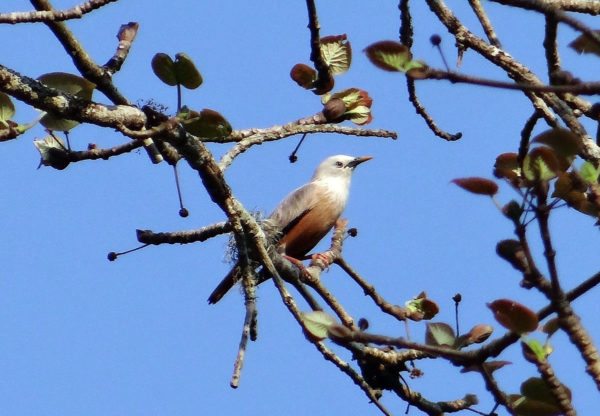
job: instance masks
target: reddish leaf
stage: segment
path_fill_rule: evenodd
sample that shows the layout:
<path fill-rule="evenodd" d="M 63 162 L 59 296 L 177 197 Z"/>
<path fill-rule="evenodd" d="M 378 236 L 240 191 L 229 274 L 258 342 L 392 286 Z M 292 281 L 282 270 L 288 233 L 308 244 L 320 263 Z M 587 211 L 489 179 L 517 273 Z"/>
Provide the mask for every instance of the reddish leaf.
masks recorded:
<path fill-rule="evenodd" d="M 455 179 L 451 181 L 458 186 L 472 193 L 476 194 L 492 196 L 498 192 L 498 185 L 494 182 L 488 179 L 477 177 L 469 177 L 467 178 L 461 178 Z"/>
<path fill-rule="evenodd" d="M 309 66 L 305 64 L 300 63 L 295 65 L 290 72 L 290 77 L 300 86 L 306 89 L 310 89 L 312 88 L 317 77 L 317 73 L 314 69 Z"/>
<path fill-rule="evenodd" d="M 498 178 L 505 178 L 511 180 L 519 179 L 518 178 L 520 175 L 520 170 L 518 162 L 518 157 L 517 153 L 504 153 L 499 155 L 496 159 L 494 167 L 494 175 Z"/>
<path fill-rule="evenodd" d="M 485 324 L 480 324 L 473 327 L 468 333 L 469 339 L 472 343 L 481 343 L 488 339 L 493 332 L 493 328 L 489 325 Z"/>
<path fill-rule="evenodd" d="M 544 323 L 544 324 L 542 328 L 542 331 L 548 335 L 548 337 L 549 337 L 555 333 L 560 327 L 558 318 L 553 318 Z"/>
<path fill-rule="evenodd" d="M 487 362 L 484 362 L 483 365 L 488 372 L 492 373 L 497 370 L 507 365 L 513 364 L 512 362 L 506 361 L 491 361 Z M 480 369 L 478 365 L 473 365 L 465 367 L 461 370 L 461 373 L 472 372 L 480 372 Z"/>
<path fill-rule="evenodd" d="M 537 316 L 533 311 L 521 304 L 508 299 L 499 299 L 487 304 L 494 314 L 495 319 L 504 327 L 516 333 L 521 334 L 531 332 L 537 329 L 539 322 Z"/>

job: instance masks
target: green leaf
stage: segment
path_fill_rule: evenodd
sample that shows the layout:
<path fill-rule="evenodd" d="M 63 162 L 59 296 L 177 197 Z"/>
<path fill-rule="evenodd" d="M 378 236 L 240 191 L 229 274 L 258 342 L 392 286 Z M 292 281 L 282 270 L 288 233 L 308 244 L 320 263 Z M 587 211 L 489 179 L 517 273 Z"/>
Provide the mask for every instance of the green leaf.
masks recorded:
<path fill-rule="evenodd" d="M 427 345 L 438 346 L 442 346 L 453 347 L 455 343 L 456 339 L 454 332 L 451 326 L 445 323 L 427 323 L 426 328 L 425 338 L 425 342 Z"/>
<path fill-rule="evenodd" d="M 164 53 L 156 53 L 152 59 L 151 64 L 152 69 L 155 75 L 164 83 L 170 86 L 174 86 L 178 84 L 177 76 L 175 70 L 175 65 L 171 57 Z"/>
<path fill-rule="evenodd" d="M 335 319 L 330 315 L 322 311 L 314 311 L 307 313 L 302 313 L 301 316 L 307 332 L 306 335 L 315 340 L 322 341 L 328 337 L 329 328 L 337 323 Z"/>
<path fill-rule="evenodd" d="M 439 306 L 435 302 L 428 298 L 425 292 L 422 292 L 414 298 L 409 300 L 405 304 L 406 308 L 411 312 L 411 319 L 415 321 L 415 313 L 418 313 L 420 315 L 420 319 L 424 319 L 428 320 L 433 318 L 439 311 Z"/>
<path fill-rule="evenodd" d="M 356 88 L 349 88 L 331 95 L 327 94 L 322 97 L 322 101 L 325 105 L 330 101 L 336 99 L 341 99 L 344 103 L 346 111 L 343 115 L 344 119 L 347 119 L 359 125 L 363 125 L 368 123 L 372 120 L 371 109 L 373 100 L 372 100 L 367 91 Z"/>
<path fill-rule="evenodd" d="M 523 162 L 523 171 L 526 178 L 531 181 L 547 181 L 556 177 L 562 170 L 555 152 L 551 148 L 543 146 L 533 148 L 525 158 Z"/>
<path fill-rule="evenodd" d="M 522 339 L 521 343 L 525 357 L 525 358 L 532 362 L 537 363 L 542 363 L 546 361 L 548 354 L 543 344 L 537 340 L 532 338 Z M 528 358 L 527 355 L 533 355 L 532 359 Z"/>
<path fill-rule="evenodd" d="M 232 128 L 228 121 L 219 113 L 210 109 L 204 109 L 200 112 L 190 111 L 186 113 L 180 113 L 179 116 L 182 121 L 183 126 L 187 132 L 195 136 L 199 137 L 212 139 L 225 137 L 232 133 Z"/>
<path fill-rule="evenodd" d="M 487 304 L 494 314 L 495 319 L 504 327 L 518 334 L 522 334 L 534 331 L 537 329 L 539 322 L 537 316 L 533 311 L 521 304 L 508 299 L 499 299 Z"/>
<path fill-rule="evenodd" d="M 562 411 L 557 400 L 544 380 L 536 377 L 531 377 L 522 383 L 520 389 L 522 395 L 511 395 L 510 399 L 516 411 L 516 414 L 522 416 L 558 416 L 562 414 Z M 563 385 L 569 399 L 572 397 L 571 392 L 567 387 Z"/>
<path fill-rule="evenodd" d="M 39 120 L 40 124 L 49 130 L 67 132 L 80 124 L 78 121 L 60 118 L 46 112 Z"/>
<path fill-rule="evenodd" d="M 53 136 L 48 136 L 43 139 L 34 140 L 33 144 L 37 149 L 41 156 L 41 163 L 46 166 L 50 166 L 56 169 L 61 170 L 65 169 L 69 164 L 68 153 L 65 145 L 60 138 Z"/>
<path fill-rule="evenodd" d="M 576 51 L 581 54 L 594 54 L 600 57 L 600 45 L 592 39 L 586 34 L 582 34 L 573 41 L 568 45 L 570 47 Z M 600 35 L 600 30 L 593 30 L 599 37 Z"/>
<path fill-rule="evenodd" d="M 352 52 L 350 43 L 347 39 L 346 33 L 341 35 L 333 36 L 327 36 L 320 39 L 320 49 L 325 62 L 328 66 L 331 74 L 336 75 L 346 72 L 350 68 L 352 57 Z"/>
<path fill-rule="evenodd" d="M 510 395 L 509 399 L 515 411 L 515 416 L 560 416 L 562 412 L 556 405 L 545 403 L 539 400 L 531 399 L 521 395 Z"/>
<path fill-rule="evenodd" d="M 600 175 L 600 168 L 595 167 L 590 161 L 584 162 L 579 171 L 580 177 L 588 184 L 598 184 L 598 179 Z"/>
<path fill-rule="evenodd" d="M 38 80 L 47 86 L 55 89 L 59 91 L 64 92 L 85 100 L 91 100 L 95 86 L 96 85 L 87 80 L 73 74 L 58 72 L 41 75 Z M 80 124 L 78 121 L 60 118 L 50 113 L 45 113 L 40 119 L 40 123 L 49 130 L 60 131 L 68 131 Z"/>
<path fill-rule="evenodd" d="M 364 50 L 369 60 L 377 67 L 384 70 L 392 72 L 405 72 L 407 67 L 412 59 L 412 55 L 408 47 L 396 41 L 380 41 L 370 45 Z"/>
<path fill-rule="evenodd" d="M 535 377 L 531 377 L 522 383 L 520 389 L 521 394 L 526 397 L 548 403 L 557 403 L 549 388 L 545 381 L 543 379 Z M 572 398 L 571 391 L 565 386 L 567 393 L 568 397 Z"/>
<path fill-rule="evenodd" d="M 13 117 L 15 113 L 15 109 L 14 105 L 12 101 L 8 95 L 0 91 L 0 121 L 5 121 L 9 120 Z"/>
<path fill-rule="evenodd" d="M 203 82 L 203 78 L 190 57 L 184 53 L 178 53 L 175 55 L 174 70 L 177 82 L 186 88 L 191 89 L 197 89 Z"/>
<path fill-rule="evenodd" d="M 91 100 L 95 86 L 93 83 L 79 76 L 67 73 L 59 72 L 55 72 L 53 73 L 48 73 L 40 76 L 38 80 L 47 86 L 72 95 L 85 100 Z"/>
<path fill-rule="evenodd" d="M 475 194 L 494 196 L 498 191 L 498 185 L 494 182 L 488 179 L 477 177 L 469 177 L 465 178 L 460 178 L 450 181 L 463 189 Z"/>

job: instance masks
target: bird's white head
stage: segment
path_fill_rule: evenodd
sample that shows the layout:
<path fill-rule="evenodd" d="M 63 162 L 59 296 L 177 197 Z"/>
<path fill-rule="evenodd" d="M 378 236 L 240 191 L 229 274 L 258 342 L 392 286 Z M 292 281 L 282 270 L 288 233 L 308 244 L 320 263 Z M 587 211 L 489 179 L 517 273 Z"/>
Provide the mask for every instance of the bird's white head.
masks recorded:
<path fill-rule="evenodd" d="M 347 178 L 349 179 L 356 166 L 373 158 L 370 156 L 366 156 L 356 157 L 344 155 L 337 155 L 329 157 L 320 163 L 313 176 L 313 180 L 320 180 L 338 178 Z"/>

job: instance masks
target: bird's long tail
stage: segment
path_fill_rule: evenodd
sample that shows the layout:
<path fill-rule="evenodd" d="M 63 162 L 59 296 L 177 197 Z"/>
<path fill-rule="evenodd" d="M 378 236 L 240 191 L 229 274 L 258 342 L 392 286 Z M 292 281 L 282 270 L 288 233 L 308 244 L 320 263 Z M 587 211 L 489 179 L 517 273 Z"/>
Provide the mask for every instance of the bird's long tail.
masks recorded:
<path fill-rule="evenodd" d="M 233 268 L 230 271 L 222 280 L 213 291 L 210 295 L 208 299 L 208 304 L 214 304 L 221 300 L 226 293 L 237 283 L 240 277 L 240 268 L 238 263 L 237 262 Z"/>

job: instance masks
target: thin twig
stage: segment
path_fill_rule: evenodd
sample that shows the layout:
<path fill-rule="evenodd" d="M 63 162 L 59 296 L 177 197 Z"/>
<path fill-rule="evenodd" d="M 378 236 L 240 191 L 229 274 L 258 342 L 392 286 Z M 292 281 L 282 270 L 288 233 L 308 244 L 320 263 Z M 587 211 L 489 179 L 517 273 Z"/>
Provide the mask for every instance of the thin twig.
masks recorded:
<path fill-rule="evenodd" d="M 545 19 L 545 33 L 543 45 L 545 53 L 547 70 L 548 72 L 548 78 L 551 84 L 554 84 L 554 79 L 561 69 L 560 62 L 560 58 L 558 50 L 557 34 L 558 22 L 553 14 L 546 14 Z"/>
<path fill-rule="evenodd" d="M 231 388 L 237 388 L 239 384 L 249 337 L 250 337 L 250 329 L 256 319 L 257 312 L 256 305 L 255 279 L 253 277 L 253 271 L 250 265 L 250 261 L 243 228 L 239 216 L 235 215 L 230 215 L 229 219 L 238 250 L 238 264 L 241 270 L 242 280 L 242 286 L 244 294 L 245 306 L 246 311 L 237 355 L 234 364 L 234 368 L 230 384 Z M 229 211 L 234 212 L 234 210 L 231 206 Z"/>
<path fill-rule="evenodd" d="M 364 279 L 354 270 L 349 266 L 343 257 L 340 257 L 335 260 L 335 264 L 339 266 L 361 287 L 365 294 L 370 297 L 373 301 L 383 312 L 388 314 L 400 321 L 405 321 L 407 317 L 407 311 L 403 308 L 397 305 L 393 305 L 387 302 L 379 293 L 374 286 L 369 283 Z"/>
<path fill-rule="evenodd" d="M 469 0 L 469 3 L 480 23 L 490 43 L 491 44 L 501 49 L 501 44 L 490 21 L 488 16 L 482 6 L 480 0 Z"/>
<path fill-rule="evenodd" d="M 540 120 L 541 116 L 536 109 L 533 114 L 528 118 L 521 132 L 521 138 L 518 153 L 518 166 L 522 166 L 523 161 L 525 157 L 529 150 L 529 145 L 531 138 L 532 132 L 536 124 Z"/>
<path fill-rule="evenodd" d="M 596 45 L 600 46 L 600 35 L 580 21 L 574 18 L 560 9 L 558 4 L 555 4 L 555 1 L 525 0 L 491 0 L 491 1 L 505 5 L 516 7 L 521 9 L 534 10 L 548 15 L 552 15 L 559 21 L 582 33 L 587 35 Z"/>
<path fill-rule="evenodd" d="M 514 411 L 512 404 L 506 394 L 501 390 L 496 381 L 491 371 L 482 364 L 479 365 L 479 370 L 484 380 L 487 390 L 492 394 L 495 399 L 497 404 L 503 405 L 512 415 Z"/>
<path fill-rule="evenodd" d="M 426 77 L 422 78 L 430 80 L 447 80 L 453 83 L 463 83 L 480 86 L 503 89 L 537 93 L 541 92 L 560 93 L 568 93 L 584 95 L 596 95 L 600 94 L 600 82 L 583 82 L 572 85 L 557 85 L 529 84 L 518 82 L 508 82 L 477 77 L 463 74 L 452 71 L 446 71 L 428 68 L 426 72 Z"/>
<path fill-rule="evenodd" d="M 409 95 L 409 100 L 412 104 L 417 114 L 421 116 L 424 120 L 429 128 L 436 136 L 448 141 L 454 141 L 458 140 L 462 137 L 462 133 L 460 132 L 453 134 L 447 132 L 440 129 L 420 101 L 416 94 L 415 83 L 413 79 L 407 77 L 406 83 Z"/>
<path fill-rule="evenodd" d="M 399 34 L 400 42 L 411 50 L 413 41 L 413 32 L 412 16 L 410 12 L 410 5 L 409 0 L 400 0 L 398 6 L 400 13 L 400 25 Z"/>
<path fill-rule="evenodd" d="M 309 21 L 308 26 L 310 33 L 310 44 L 311 50 L 310 59 L 314 64 L 317 74 L 317 79 L 315 82 L 315 89 L 319 90 L 324 87 L 329 85 L 333 85 L 333 77 L 329 69 L 329 67 L 322 56 L 320 42 L 320 27 L 315 2 L 314 0 L 306 0 Z"/>

